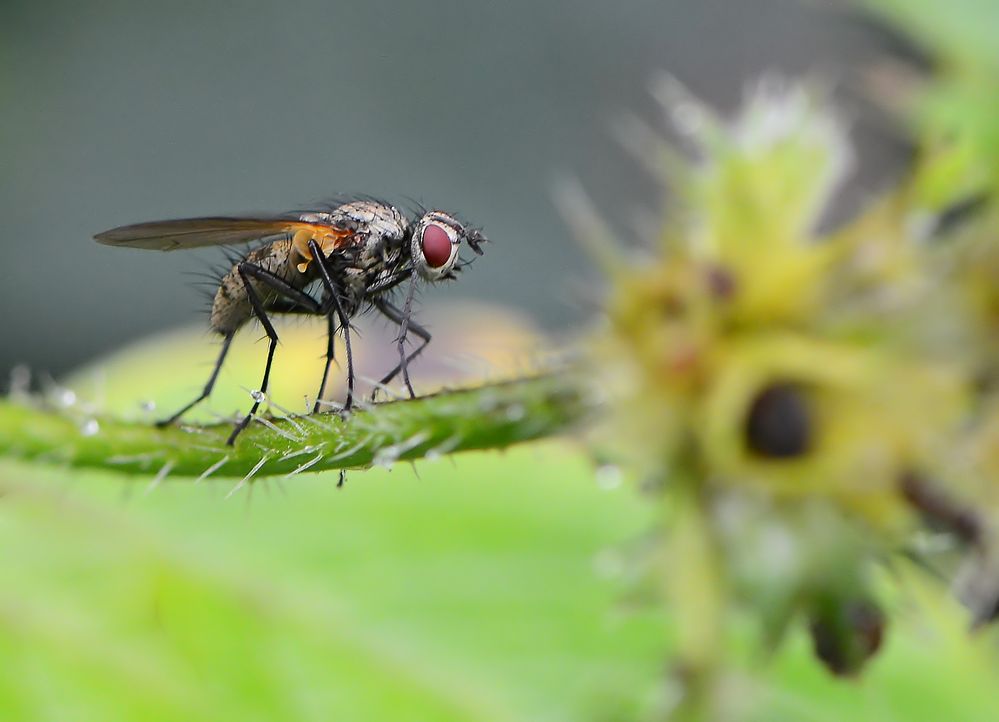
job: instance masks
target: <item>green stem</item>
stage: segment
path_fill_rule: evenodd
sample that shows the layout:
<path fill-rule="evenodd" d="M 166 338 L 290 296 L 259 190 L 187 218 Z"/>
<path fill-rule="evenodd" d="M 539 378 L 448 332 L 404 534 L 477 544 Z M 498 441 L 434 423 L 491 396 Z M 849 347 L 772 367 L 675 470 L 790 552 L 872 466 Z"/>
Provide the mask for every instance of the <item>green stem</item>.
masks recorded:
<path fill-rule="evenodd" d="M 242 477 L 253 474 L 262 476 L 365 467 L 476 449 L 499 449 L 515 443 L 553 435 L 582 416 L 588 404 L 570 376 L 553 374 L 375 405 L 342 418 L 332 414 L 264 420 L 243 431 L 233 448 L 225 445 L 231 424 L 159 428 L 135 422 L 74 416 L 29 404 L 0 401 L 0 456 L 131 473 L 189 476 Z"/>

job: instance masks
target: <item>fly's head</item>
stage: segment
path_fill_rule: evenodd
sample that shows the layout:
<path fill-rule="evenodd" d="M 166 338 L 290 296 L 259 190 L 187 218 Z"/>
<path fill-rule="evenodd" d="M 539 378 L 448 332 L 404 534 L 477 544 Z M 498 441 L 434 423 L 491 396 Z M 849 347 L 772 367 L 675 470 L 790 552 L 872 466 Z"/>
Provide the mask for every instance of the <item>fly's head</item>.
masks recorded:
<path fill-rule="evenodd" d="M 411 256 L 415 269 L 424 280 L 434 282 L 446 279 L 454 279 L 463 266 L 468 264 L 459 259 L 459 252 L 463 244 L 468 246 L 475 254 L 482 255 L 481 245 L 487 240 L 480 230 L 467 227 L 455 218 L 444 212 L 435 210 L 425 213 L 415 225 L 411 239 Z"/>

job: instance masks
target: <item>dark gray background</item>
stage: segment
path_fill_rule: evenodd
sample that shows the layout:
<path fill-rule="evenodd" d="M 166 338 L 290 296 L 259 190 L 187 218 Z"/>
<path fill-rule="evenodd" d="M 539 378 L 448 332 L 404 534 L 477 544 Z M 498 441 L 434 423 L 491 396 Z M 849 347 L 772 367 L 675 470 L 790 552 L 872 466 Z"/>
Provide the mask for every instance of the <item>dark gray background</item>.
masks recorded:
<path fill-rule="evenodd" d="M 566 328 L 586 313 L 572 302 L 571 280 L 592 277 L 551 203 L 552 180 L 566 174 L 579 178 L 614 222 L 624 226 L 631 210 L 657 201 L 645 175 L 612 140 L 611 125 L 628 111 L 656 117 L 646 90 L 654 73 L 665 70 L 720 107 L 733 109 L 747 81 L 763 71 L 816 72 L 834 80 L 850 79 L 849 65 L 869 60 L 885 38 L 837 9 L 792 0 L 474 1 L 342 1 L 173 2 L 1 0 L 0 5 L 0 281 L 3 318 L 0 375 L 19 362 L 57 374 L 143 334 L 198 318 L 204 302 L 185 275 L 221 258 L 214 251 L 165 254 L 100 247 L 91 234 L 119 224 L 176 216 L 297 208 L 339 192 L 367 192 L 457 210 L 496 241 L 461 283 L 430 294 L 512 303 L 551 329 Z M 882 166 L 883 131 L 861 124 L 862 157 L 872 166 Z M 862 196 L 878 183 L 869 179 L 853 190 Z"/>

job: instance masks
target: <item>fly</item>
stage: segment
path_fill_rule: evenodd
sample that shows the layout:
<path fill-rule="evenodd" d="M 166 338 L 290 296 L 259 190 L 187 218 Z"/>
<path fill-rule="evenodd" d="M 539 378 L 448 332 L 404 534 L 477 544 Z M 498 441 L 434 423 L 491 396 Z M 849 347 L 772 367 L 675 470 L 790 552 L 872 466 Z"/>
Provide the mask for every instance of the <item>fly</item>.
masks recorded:
<path fill-rule="evenodd" d="M 466 263 L 458 259 L 463 244 L 480 256 L 486 239 L 478 229 L 468 227 L 451 214 L 436 209 L 412 218 L 388 203 L 367 199 L 342 203 L 327 210 L 302 211 L 270 216 L 238 217 L 205 217 L 149 222 L 117 227 L 94 236 L 102 244 L 163 251 L 264 241 L 262 245 L 244 254 L 220 280 L 211 308 L 210 328 L 222 337 L 222 347 L 209 378 L 200 395 L 157 426 L 168 426 L 210 395 L 236 332 L 255 317 L 270 340 L 260 389 L 248 414 L 236 424 L 227 441 L 230 446 L 253 418 L 266 394 L 278 337 L 268 314 L 288 313 L 324 316 L 327 320 L 326 363 L 313 411 L 318 412 L 334 355 L 334 338 L 339 331 L 344 337 L 347 366 L 347 394 L 343 410 L 352 409 L 355 377 L 350 339 L 350 319 L 371 307 L 398 326 L 398 364 L 379 381 L 387 385 L 401 373 L 411 398 L 415 396 L 407 365 L 425 349 L 432 335 L 410 317 L 417 283 L 452 280 Z M 408 287 L 401 308 L 392 302 L 390 293 L 408 280 Z M 404 343 L 410 331 L 422 341 L 419 346 L 407 353 Z"/>

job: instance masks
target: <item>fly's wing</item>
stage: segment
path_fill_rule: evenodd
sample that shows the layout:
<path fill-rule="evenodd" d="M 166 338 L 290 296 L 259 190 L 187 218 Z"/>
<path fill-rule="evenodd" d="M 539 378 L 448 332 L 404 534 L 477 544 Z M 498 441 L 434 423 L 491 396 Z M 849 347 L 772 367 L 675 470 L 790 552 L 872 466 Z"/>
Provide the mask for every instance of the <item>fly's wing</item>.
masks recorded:
<path fill-rule="evenodd" d="M 323 241 L 337 241 L 353 235 L 350 230 L 334 226 L 328 219 L 328 214 L 316 213 L 304 213 L 298 216 L 246 218 L 236 217 L 206 217 L 148 222 L 118 227 L 96 235 L 95 239 L 102 244 L 162 251 L 218 245 L 240 244 L 265 238 L 303 232 L 312 238 Z"/>

